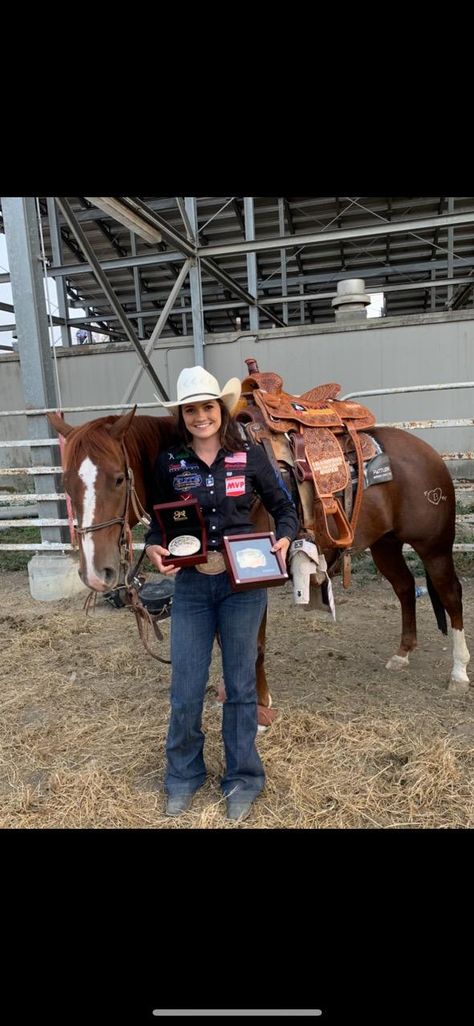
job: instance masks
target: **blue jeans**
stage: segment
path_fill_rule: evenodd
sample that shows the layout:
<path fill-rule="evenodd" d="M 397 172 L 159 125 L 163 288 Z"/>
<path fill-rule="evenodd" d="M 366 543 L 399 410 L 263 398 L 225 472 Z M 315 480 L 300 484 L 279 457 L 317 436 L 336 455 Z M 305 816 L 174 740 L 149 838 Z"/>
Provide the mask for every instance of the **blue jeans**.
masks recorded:
<path fill-rule="evenodd" d="M 203 705 L 215 634 L 219 632 L 226 694 L 223 713 L 222 730 L 226 767 L 221 786 L 224 794 L 243 792 L 254 797 L 262 790 L 265 780 L 264 768 L 255 745 L 257 730 L 256 660 L 258 631 L 267 601 L 266 588 L 233 593 L 227 572 L 214 575 L 203 574 L 192 567 L 181 569 L 176 578 L 171 620 L 171 657 L 172 663 L 171 712 L 166 746 L 167 762 L 165 786 L 169 796 L 194 793 L 205 781 L 206 769 L 203 756 L 204 736 L 201 727 Z"/>

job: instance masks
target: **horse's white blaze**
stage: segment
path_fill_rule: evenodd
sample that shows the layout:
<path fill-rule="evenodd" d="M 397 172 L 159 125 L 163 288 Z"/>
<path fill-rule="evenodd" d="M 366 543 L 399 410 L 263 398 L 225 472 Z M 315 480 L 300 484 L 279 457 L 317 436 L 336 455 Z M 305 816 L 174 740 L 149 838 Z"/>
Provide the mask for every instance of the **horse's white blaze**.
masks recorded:
<path fill-rule="evenodd" d="M 451 680 L 465 683 L 469 683 L 469 678 L 466 671 L 466 667 L 470 659 L 470 654 L 466 643 L 464 630 L 453 629 L 452 633 L 453 639 L 453 667 L 451 675 Z"/>
<path fill-rule="evenodd" d="M 87 456 L 81 464 L 78 473 L 85 487 L 83 502 L 83 513 L 81 527 L 85 528 L 92 525 L 95 511 L 96 501 L 95 485 L 98 469 Z M 86 567 L 87 582 L 89 586 L 103 588 L 105 583 L 96 575 L 94 560 L 95 553 L 93 534 L 86 534 L 82 536 L 82 549 Z"/>

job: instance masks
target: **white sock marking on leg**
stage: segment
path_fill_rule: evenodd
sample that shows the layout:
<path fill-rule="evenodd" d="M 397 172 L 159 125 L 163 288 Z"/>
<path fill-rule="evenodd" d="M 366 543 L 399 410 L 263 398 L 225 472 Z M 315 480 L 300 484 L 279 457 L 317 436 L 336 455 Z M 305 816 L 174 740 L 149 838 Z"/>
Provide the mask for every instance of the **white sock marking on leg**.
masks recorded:
<path fill-rule="evenodd" d="M 470 658 L 470 654 L 466 643 L 464 630 L 453 629 L 452 633 L 453 637 L 453 667 L 451 675 L 451 679 L 455 681 L 466 682 L 470 682 L 466 670 Z"/>

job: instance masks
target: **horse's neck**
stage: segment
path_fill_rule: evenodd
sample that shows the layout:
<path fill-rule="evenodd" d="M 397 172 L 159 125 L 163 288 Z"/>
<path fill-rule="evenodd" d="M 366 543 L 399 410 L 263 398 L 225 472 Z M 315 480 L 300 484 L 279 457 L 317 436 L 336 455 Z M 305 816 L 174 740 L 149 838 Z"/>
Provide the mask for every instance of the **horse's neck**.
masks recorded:
<path fill-rule="evenodd" d="M 134 475 L 135 487 L 140 501 L 149 512 L 153 496 L 153 468 L 159 453 L 169 446 L 177 443 L 178 437 L 174 418 L 163 418 L 147 416 L 139 416 L 134 419 L 125 440 L 125 444 L 129 451 L 129 457 Z"/>

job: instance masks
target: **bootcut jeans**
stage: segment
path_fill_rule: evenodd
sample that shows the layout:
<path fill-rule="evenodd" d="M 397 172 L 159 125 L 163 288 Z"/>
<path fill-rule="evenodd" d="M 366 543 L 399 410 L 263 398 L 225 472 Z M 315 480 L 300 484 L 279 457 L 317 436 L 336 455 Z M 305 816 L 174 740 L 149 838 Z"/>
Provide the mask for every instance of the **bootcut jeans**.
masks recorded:
<path fill-rule="evenodd" d="M 256 660 L 258 631 L 267 601 L 267 592 L 264 588 L 238 592 L 232 590 L 227 571 L 214 575 L 200 573 L 193 567 L 180 569 L 176 577 L 171 620 L 171 659 L 172 663 L 171 710 L 166 746 L 167 761 L 165 787 L 169 797 L 193 793 L 205 782 L 206 770 L 203 753 L 204 737 L 201 727 L 203 705 L 214 641 L 217 631 L 220 639 L 226 698 L 223 707 L 222 733 L 226 765 L 221 784 L 224 795 L 255 796 L 262 790 L 265 780 L 264 768 L 255 745 L 257 730 Z"/>

